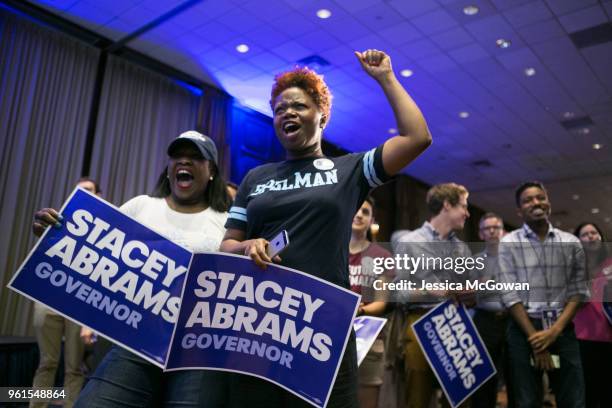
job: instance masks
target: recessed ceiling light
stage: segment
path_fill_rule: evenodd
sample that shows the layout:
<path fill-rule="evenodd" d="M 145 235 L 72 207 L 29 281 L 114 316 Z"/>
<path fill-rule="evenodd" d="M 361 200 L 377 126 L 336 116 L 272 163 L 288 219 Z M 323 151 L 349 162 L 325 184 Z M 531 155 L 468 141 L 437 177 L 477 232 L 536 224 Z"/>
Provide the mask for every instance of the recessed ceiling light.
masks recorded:
<path fill-rule="evenodd" d="M 236 46 L 236 50 L 241 53 L 245 53 L 249 51 L 249 49 L 248 45 L 244 44 L 240 44 Z"/>
<path fill-rule="evenodd" d="M 463 8 L 463 13 L 470 16 L 475 15 L 479 12 L 479 8 L 477 6 L 473 5 L 470 5 Z"/>
<path fill-rule="evenodd" d="M 592 147 L 595 150 L 599 150 L 604 146 L 601 144 L 595 143 L 597 144 L 593 144 Z"/>
<path fill-rule="evenodd" d="M 397 129 L 395 128 L 389 128 L 388 131 L 389 134 L 397 134 Z"/>
<path fill-rule="evenodd" d="M 599 208 L 592 208 L 591 211 L 592 214 L 598 214 L 600 212 Z"/>
<path fill-rule="evenodd" d="M 532 67 L 527 67 L 529 68 L 525 68 L 524 73 L 526 76 L 530 77 L 535 75 L 536 74 L 536 70 Z"/>
<path fill-rule="evenodd" d="M 459 112 L 458 116 L 463 119 L 468 118 L 470 116 L 469 112 L 465 111 L 461 111 L 463 112 Z"/>
<path fill-rule="evenodd" d="M 575 200 L 579 200 L 580 196 L 578 194 L 574 194 L 573 196 L 572 194 L 572 199 Z"/>
<path fill-rule="evenodd" d="M 400 75 L 404 77 L 409 77 L 413 75 L 413 71 L 409 69 L 404 69 L 400 71 Z"/>
<path fill-rule="evenodd" d="M 501 38 L 497 40 L 496 41 L 496 45 L 500 48 L 505 49 L 510 47 L 512 41 Z"/>
<path fill-rule="evenodd" d="M 316 13 L 317 17 L 321 18 L 322 19 L 326 19 L 330 17 L 331 17 L 332 14 L 330 10 L 326 9 L 318 9 Z"/>
<path fill-rule="evenodd" d="M 604 220 L 604 222 L 609 223 L 612 221 L 612 219 L 609 217 L 605 217 Z"/>
<path fill-rule="evenodd" d="M 574 113 L 569 111 L 567 111 L 563 113 L 563 117 L 566 119 L 569 119 L 574 117 Z"/>

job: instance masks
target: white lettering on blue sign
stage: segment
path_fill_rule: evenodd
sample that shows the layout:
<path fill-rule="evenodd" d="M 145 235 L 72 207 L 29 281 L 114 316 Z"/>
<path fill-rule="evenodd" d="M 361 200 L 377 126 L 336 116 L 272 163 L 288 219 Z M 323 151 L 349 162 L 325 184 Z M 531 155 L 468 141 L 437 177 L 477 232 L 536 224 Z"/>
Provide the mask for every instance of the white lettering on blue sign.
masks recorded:
<path fill-rule="evenodd" d="M 472 369 L 478 365 L 483 364 L 483 360 L 477 348 L 471 335 L 467 332 L 465 323 L 463 323 L 455 305 L 450 303 L 444 310 L 444 314 L 436 315 L 432 317 L 437 335 L 442 342 L 447 354 L 452 358 L 453 364 L 462 380 L 464 387 L 468 389 L 474 385 L 476 378 Z M 435 352 L 439 355 L 438 351 Z"/>
<path fill-rule="evenodd" d="M 79 249 L 75 239 L 67 234 L 45 252 L 49 258 L 58 257 L 63 265 L 101 285 L 110 291 L 123 293 L 128 301 L 140 306 L 156 315 L 160 315 L 170 323 L 176 322 L 181 298 L 171 296 L 165 288 L 154 293 L 153 282 L 160 278 L 163 285 L 169 288 L 175 279 L 188 271 L 185 266 L 175 264 L 174 260 L 155 250 L 150 250 L 144 242 L 133 240 L 126 242 L 126 234 L 117 228 L 109 230 L 110 224 L 99 218 L 94 218 L 92 214 L 82 208 L 74 212 L 71 220 L 66 223 L 67 231 L 75 237 L 86 237 L 85 241 L 92 246 L 83 244 Z M 137 271 L 120 271 L 116 261 L 120 261 Z M 99 253 L 106 253 L 108 257 Z"/>
<path fill-rule="evenodd" d="M 295 321 L 285 315 L 299 319 L 307 323 L 311 323 L 316 311 L 325 303 L 322 299 L 313 299 L 309 294 L 290 287 L 282 287 L 274 281 L 263 281 L 256 285 L 251 276 L 223 272 L 203 271 L 196 277 L 199 287 L 194 289 L 194 293 L 199 299 L 214 297 L 218 302 L 213 306 L 207 301 L 197 301 L 185 326 L 189 328 L 196 325 L 217 329 L 229 329 L 259 336 L 267 335 L 276 341 L 301 351 L 320 361 L 327 361 L 331 355 L 329 347 L 333 344 L 331 338 L 325 333 L 315 333 L 311 327 L 305 325 L 300 331 Z M 255 308 L 242 305 L 236 306 L 232 304 L 219 302 L 224 299 L 231 301 L 242 300 L 248 304 L 257 305 L 273 310 L 262 315 Z"/>

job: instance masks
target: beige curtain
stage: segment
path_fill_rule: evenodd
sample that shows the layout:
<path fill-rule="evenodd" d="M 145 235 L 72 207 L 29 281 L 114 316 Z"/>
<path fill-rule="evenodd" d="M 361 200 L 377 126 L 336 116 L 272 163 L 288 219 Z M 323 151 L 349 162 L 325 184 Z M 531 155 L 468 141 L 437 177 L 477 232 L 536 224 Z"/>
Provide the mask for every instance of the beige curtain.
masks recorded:
<path fill-rule="evenodd" d="M 231 123 L 231 112 L 232 98 L 224 92 L 211 88 L 206 90 L 200 101 L 197 120 L 197 129 L 210 137 L 214 140 L 218 150 L 219 156 L 219 164 L 221 172 L 226 180 L 229 180 L 231 165 L 230 149 L 231 139 L 230 135 Z"/>
<path fill-rule="evenodd" d="M 118 206 L 136 195 L 150 193 L 159 174 L 166 164 L 166 147 L 170 141 L 184 131 L 195 128 L 199 96 L 186 88 L 169 79 L 114 56 L 109 56 L 105 73 L 91 163 L 91 176 L 100 182 L 104 198 Z"/>
<path fill-rule="evenodd" d="M 0 335 L 30 335 L 31 301 L 5 288 L 8 282 L 35 242 L 31 229 L 34 210 L 44 207 L 59 207 L 74 186 L 80 175 L 97 64 L 99 54 L 97 50 L 55 31 L 9 13 L 0 8 L 0 232 Z"/>

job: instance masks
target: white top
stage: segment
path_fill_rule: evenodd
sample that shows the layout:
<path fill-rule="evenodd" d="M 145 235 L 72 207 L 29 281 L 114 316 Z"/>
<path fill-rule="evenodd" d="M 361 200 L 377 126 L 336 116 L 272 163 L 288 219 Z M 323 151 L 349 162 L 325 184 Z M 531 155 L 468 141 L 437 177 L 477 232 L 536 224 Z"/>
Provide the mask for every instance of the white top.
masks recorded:
<path fill-rule="evenodd" d="M 181 213 L 171 209 L 164 198 L 157 198 L 143 195 L 133 198 L 122 205 L 119 210 L 176 243 L 181 245 L 194 252 L 203 252 L 218 251 L 225 232 L 226 212 L 218 212 L 209 207 L 205 210 L 197 213 Z"/>

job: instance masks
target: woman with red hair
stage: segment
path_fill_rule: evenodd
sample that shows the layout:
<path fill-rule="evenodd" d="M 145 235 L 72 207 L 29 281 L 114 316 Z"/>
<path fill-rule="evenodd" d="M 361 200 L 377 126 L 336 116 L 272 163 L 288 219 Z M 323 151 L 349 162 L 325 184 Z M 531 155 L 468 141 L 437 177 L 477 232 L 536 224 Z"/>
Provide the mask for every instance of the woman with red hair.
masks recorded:
<path fill-rule="evenodd" d="M 417 106 L 400 83 L 392 70 L 390 57 L 382 51 L 369 50 L 355 53 L 364 71 L 381 86 L 394 113 L 399 134 L 367 152 L 335 157 L 325 157 L 321 147 L 322 133 L 330 119 L 332 96 L 321 76 L 306 68 L 300 68 L 278 75 L 272 90 L 270 103 L 273 111 L 275 132 L 287 155 L 287 161 L 262 165 L 250 171 L 242 182 L 226 224 L 227 231 L 221 246 L 222 251 L 247 255 L 261 267 L 273 261 L 318 277 L 349 289 L 348 252 L 353 217 L 372 188 L 381 185 L 419 156 L 431 143 L 431 136 L 424 118 Z M 232 374 L 230 406 L 268 407 L 308 406 L 305 402 L 274 385 L 255 378 Z M 328 403 L 328 407 L 357 407 L 357 368 L 354 336 L 350 338 Z M 282 258 L 271 259 L 267 254 L 268 241 L 282 230 L 287 230 L 291 243 L 282 254 Z"/>

